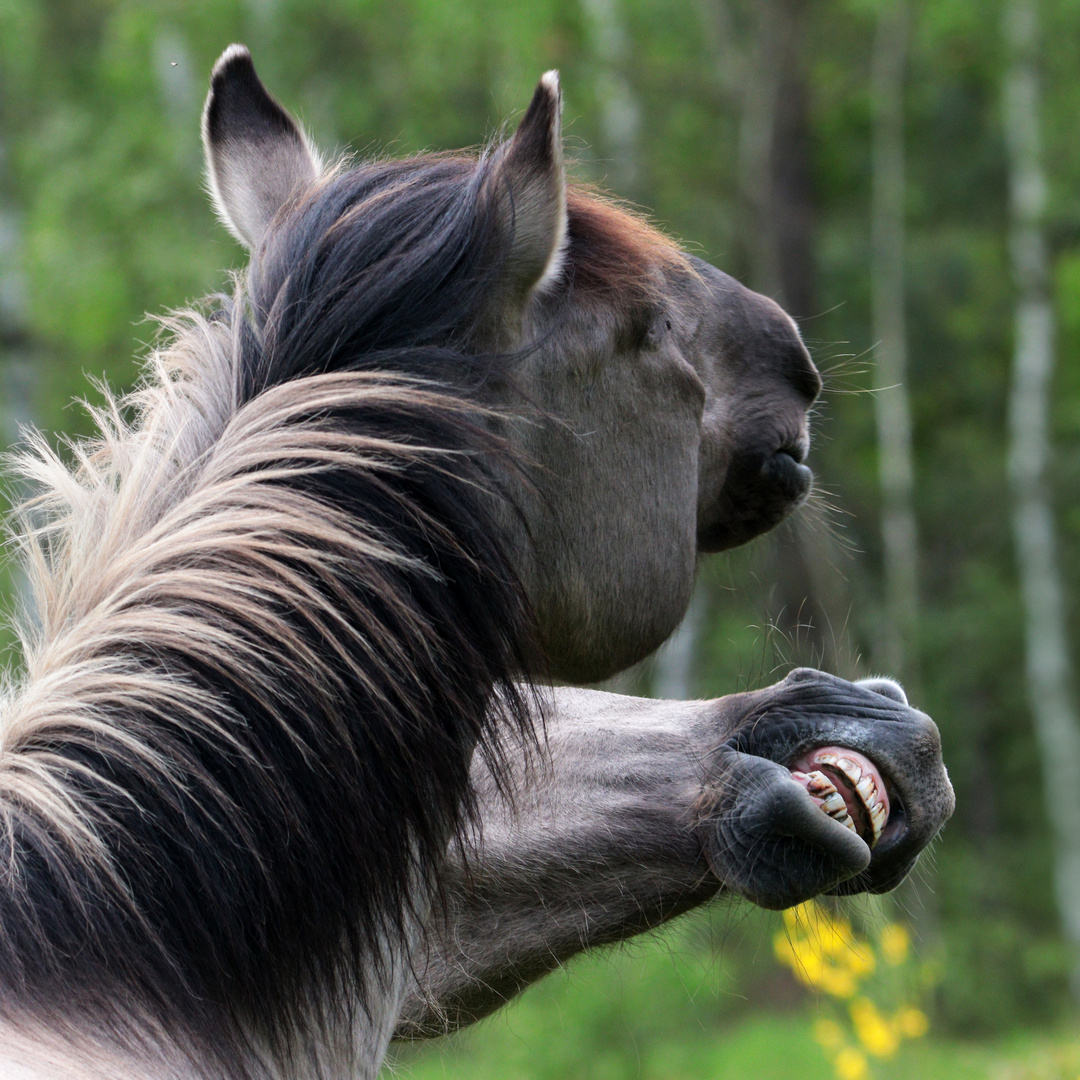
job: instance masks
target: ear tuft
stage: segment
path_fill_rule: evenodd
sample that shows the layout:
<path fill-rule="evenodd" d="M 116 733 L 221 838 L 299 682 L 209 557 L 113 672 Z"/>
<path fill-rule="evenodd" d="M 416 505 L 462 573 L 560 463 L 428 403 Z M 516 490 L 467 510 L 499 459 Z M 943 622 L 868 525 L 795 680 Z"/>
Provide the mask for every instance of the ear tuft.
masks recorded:
<path fill-rule="evenodd" d="M 249 50 L 244 45 L 232 44 L 223 53 L 212 70 L 210 90 L 203 113 L 202 130 L 210 192 L 215 208 L 224 224 L 245 246 L 255 249 L 276 213 L 299 188 L 315 181 L 322 169 L 320 160 L 297 122 L 266 90 L 257 75 Z"/>
<path fill-rule="evenodd" d="M 228 46 L 215 63 L 211 73 L 211 84 L 213 85 L 223 78 L 226 69 L 233 66 L 246 65 L 253 74 L 254 70 L 253 62 L 250 51 L 244 44 L 235 43 Z"/>
<path fill-rule="evenodd" d="M 508 213 L 514 234 L 507 268 L 515 292 L 526 297 L 545 288 L 558 278 L 564 262 L 567 239 L 566 189 L 561 130 L 561 96 L 558 73 L 552 69 L 541 77 L 529 106 L 515 134 L 501 149 L 494 176 L 500 189 L 509 195 Z"/>

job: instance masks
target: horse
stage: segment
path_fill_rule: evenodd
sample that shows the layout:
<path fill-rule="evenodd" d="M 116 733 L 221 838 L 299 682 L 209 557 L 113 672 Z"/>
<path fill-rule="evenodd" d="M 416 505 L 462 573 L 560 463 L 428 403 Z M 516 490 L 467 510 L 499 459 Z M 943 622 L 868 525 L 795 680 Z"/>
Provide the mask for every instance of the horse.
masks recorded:
<path fill-rule="evenodd" d="M 936 728 L 888 678 L 856 684 L 803 668 L 769 688 L 698 702 L 648 701 L 565 686 L 604 678 L 658 647 L 687 608 L 699 555 L 744 543 L 794 511 L 810 491 L 807 415 L 821 382 L 794 323 L 776 304 L 680 249 L 635 213 L 565 178 L 558 75 L 544 74 L 514 135 L 480 152 L 325 165 L 299 125 L 262 85 L 246 48 L 232 45 L 215 65 L 202 123 L 210 190 L 220 218 L 252 254 L 230 292 L 170 317 L 138 388 L 93 410 L 98 433 L 58 451 L 34 434 L 18 465 L 34 492 L 19 512 L 17 532 L 37 616 L 23 628 L 24 670 L 5 684 L 0 707 L 0 1057 L 4 1076 L 260 1080 L 375 1076 L 391 1039 L 437 1035 L 478 1019 L 581 949 L 625 938 L 725 893 L 778 909 L 824 893 L 879 892 L 896 886 L 953 810 Z"/>

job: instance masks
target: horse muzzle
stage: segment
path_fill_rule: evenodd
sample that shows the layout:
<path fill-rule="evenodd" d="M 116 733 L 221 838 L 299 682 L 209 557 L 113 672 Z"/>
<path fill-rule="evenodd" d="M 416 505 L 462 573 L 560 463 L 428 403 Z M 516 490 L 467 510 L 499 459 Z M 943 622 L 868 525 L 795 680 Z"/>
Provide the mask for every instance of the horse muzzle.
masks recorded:
<path fill-rule="evenodd" d="M 895 683 L 854 684 L 810 669 L 799 669 L 778 685 L 750 695 L 750 709 L 717 753 L 710 769 L 715 779 L 704 795 L 698 826 L 708 862 L 724 885 L 761 906 L 778 910 L 820 895 L 887 892 L 901 882 L 953 812 L 955 798 L 942 760 L 938 730 L 929 717 L 909 706 Z"/>

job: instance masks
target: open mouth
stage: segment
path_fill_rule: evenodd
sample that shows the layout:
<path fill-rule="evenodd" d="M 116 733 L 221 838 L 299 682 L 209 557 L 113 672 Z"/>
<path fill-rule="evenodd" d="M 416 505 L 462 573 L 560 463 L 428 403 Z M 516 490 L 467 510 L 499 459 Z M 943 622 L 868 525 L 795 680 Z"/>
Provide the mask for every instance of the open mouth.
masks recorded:
<path fill-rule="evenodd" d="M 872 848 L 878 842 L 889 818 L 890 804 L 885 782 L 876 766 L 860 753 L 843 747 L 826 746 L 814 749 L 797 760 L 789 767 L 793 779 L 802 785 L 822 812 L 858 834 Z"/>

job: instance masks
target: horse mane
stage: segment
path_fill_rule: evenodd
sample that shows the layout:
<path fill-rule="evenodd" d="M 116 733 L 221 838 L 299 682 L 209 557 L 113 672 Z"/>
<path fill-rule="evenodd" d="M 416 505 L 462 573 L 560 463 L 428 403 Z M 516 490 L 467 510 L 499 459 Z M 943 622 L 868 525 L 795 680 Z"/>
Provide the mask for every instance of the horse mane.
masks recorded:
<path fill-rule="evenodd" d="M 574 289 L 579 298 L 603 303 L 607 308 L 625 317 L 632 317 L 660 301 L 658 267 L 676 267 L 693 274 L 686 252 L 669 237 L 654 227 L 644 215 L 595 188 L 572 184 L 567 191 L 568 213 L 569 263 L 572 268 Z"/>
<path fill-rule="evenodd" d="M 26 673 L 0 699 L 0 1016 L 11 1023 L 92 1029 L 138 1054 L 148 1030 L 187 1056 L 238 1076 L 277 1075 L 275 1062 L 310 1063 L 320 1034 L 349 1031 L 389 958 L 372 944 L 407 934 L 417 882 L 431 881 L 438 861 L 470 811 L 469 761 L 475 746 L 497 755 L 500 729 L 530 730 L 532 711 L 516 680 L 538 672 L 531 613 L 492 515 L 514 463 L 477 391 L 491 379 L 511 378 L 513 358 L 487 355 L 472 345 L 507 250 L 483 194 L 491 160 L 434 155 L 335 172 L 285 210 L 232 293 L 171 317 L 140 388 L 93 411 L 97 435 L 68 445 L 69 464 L 37 435 L 18 466 L 38 491 L 22 508 L 20 538 L 35 614 L 22 631 Z M 618 277 L 616 267 L 664 246 L 619 211 L 580 193 L 571 198 L 572 275 L 584 293 L 609 283 L 629 305 L 644 265 Z"/>

